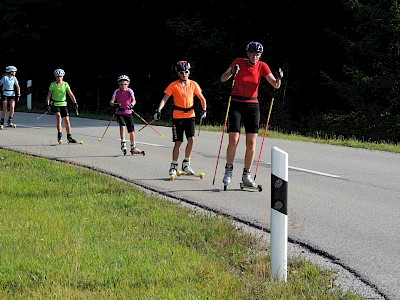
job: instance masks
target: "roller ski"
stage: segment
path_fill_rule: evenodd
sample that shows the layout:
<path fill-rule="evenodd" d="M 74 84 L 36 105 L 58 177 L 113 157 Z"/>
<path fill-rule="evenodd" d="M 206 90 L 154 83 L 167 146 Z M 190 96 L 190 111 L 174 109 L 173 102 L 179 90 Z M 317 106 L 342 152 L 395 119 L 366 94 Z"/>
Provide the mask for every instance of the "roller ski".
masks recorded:
<path fill-rule="evenodd" d="M 190 165 L 190 159 L 184 159 L 182 163 L 182 170 L 177 170 L 177 175 L 180 176 L 190 176 L 199 177 L 200 179 L 204 179 L 205 174 L 203 173 L 196 174 L 193 170 Z"/>
<path fill-rule="evenodd" d="M 224 190 L 225 192 L 227 189 L 227 188 L 231 181 L 233 170 L 233 165 L 231 164 L 226 164 L 225 169 L 225 173 L 223 178 Z"/>
<path fill-rule="evenodd" d="M 130 151 L 131 155 L 143 155 L 144 157 L 145 153 L 145 152 L 136 147 L 136 145 L 135 144 L 131 144 L 131 149 Z"/>
<path fill-rule="evenodd" d="M 7 123 L 7 127 L 16 128 L 17 127 L 16 124 L 15 124 L 10 121 Z"/>
<path fill-rule="evenodd" d="M 170 180 L 173 181 L 174 181 L 175 178 L 177 174 L 178 163 L 172 162 L 170 168 L 169 172 Z"/>
<path fill-rule="evenodd" d="M 6 127 L 15 128 L 17 127 L 16 124 L 12 123 L 11 119 L 9 119 L 7 123 Z M 0 130 L 3 130 L 4 128 L 4 120 L 5 119 L 1 120 L 0 126 Z"/>
<path fill-rule="evenodd" d="M 200 179 L 204 179 L 205 175 L 205 173 L 201 172 L 197 174 L 195 172 L 194 174 L 188 173 L 184 172 L 186 171 L 178 170 L 177 173 L 178 176 L 188 176 L 199 177 Z"/>
<path fill-rule="evenodd" d="M 241 190 L 246 189 L 257 190 L 260 192 L 262 191 L 262 187 L 261 185 L 257 185 L 251 176 L 251 174 L 250 170 L 245 169 L 244 168 L 242 177 L 242 181 L 240 184 L 240 188 Z"/>
<path fill-rule="evenodd" d="M 67 135 L 67 138 L 68 144 L 83 144 L 83 141 L 82 140 L 78 142 L 78 141 L 74 139 L 69 135 Z"/>

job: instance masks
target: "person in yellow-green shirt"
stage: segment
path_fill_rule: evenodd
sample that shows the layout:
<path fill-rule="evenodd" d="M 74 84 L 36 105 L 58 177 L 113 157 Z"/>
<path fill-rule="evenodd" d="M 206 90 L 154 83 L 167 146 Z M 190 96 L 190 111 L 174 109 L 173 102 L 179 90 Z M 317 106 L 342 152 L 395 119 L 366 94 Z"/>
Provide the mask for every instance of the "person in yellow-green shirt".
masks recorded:
<path fill-rule="evenodd" d="M 172 161 L 170 166 L 169 175 L 174 177 L 177 173 L 178 165 L 179 150 L 183 140 L 183 134 L 185 133 L 187 144 L 185 150 L 185 157 L 182 163 L 182 169 L 186 174 L 193 175 L 195 174 L 190 164 L 190 159 L 194 144 L 195 126 L 194 95 L 198 97 L 201 103 L 202 109 L 200 115 L 202 119 L 206 117 L 206 111 L 207 107 L 206 100 L 198 83 L 189 79 L 191 64 L 186 61 L 179 61 L 175 66 L 175 71 L 178 75 L 178 79 L 169 84 L 165 90 L 164 95 L 154 115 L 154 120 L 159 120 L 160 118 L 162 108 L 164 107 L 168 99 L 172 96 L 174 101 L 172 135 L 174 146 L 172 153 Z"/>
<path fill-rule="evenodd" d="M 77 101 L 68 83 L 62 80 L 66 72 L 62 69 L 57 69 L 54 71 L 55 81 L 51 83 L 48 92 L 46 99 L 47 105 L 47 111 L 52 113 L 56 116 L 57 130 L 58 134 L 57 137 L 58 143 L 62 143 L 62 122 L 63 120 L 66 128 L 67 135 L 67 139 L 69 143 L 77 143 L 77 141 L 71 137 L 71 126 L 70 122 L 68 109 L 67 104 L 67 93 L 74 104 L 76 109 L 78 108 Z"/>

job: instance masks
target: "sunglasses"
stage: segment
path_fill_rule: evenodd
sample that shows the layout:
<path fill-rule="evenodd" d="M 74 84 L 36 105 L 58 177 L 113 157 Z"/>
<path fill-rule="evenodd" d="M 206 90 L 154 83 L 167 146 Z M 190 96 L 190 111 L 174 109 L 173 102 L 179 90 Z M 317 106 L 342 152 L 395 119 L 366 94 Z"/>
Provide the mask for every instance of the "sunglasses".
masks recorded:
<path fill-rule="evenodd" d="M 183 74 L 187 74 L 190 72 L 187 70 L 183 71 L 179 71 L 178 73 L 182 75 Z"/>

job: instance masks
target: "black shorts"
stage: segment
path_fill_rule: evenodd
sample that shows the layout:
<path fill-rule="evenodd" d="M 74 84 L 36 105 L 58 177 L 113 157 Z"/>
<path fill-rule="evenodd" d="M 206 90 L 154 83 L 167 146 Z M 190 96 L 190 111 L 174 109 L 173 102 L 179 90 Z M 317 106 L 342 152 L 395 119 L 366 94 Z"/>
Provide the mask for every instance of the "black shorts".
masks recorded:
<path fill-rule="evenodd" d="M 116 114 L 116 118 L 118 123 L 120 127 L 126 126 L 127 128 L 128 133 L 133 132 L 134 132 L 134 122 L 132 114 L 128 115 Z"/>
<path fill-rule="evenodd" d="M 12 102 L 10 101 L 14 101 L 16 100 L 16 96 L 11 96 L 1 95 L 1 98 L 3 102 L 7 101 Z"/>
<path fill-rule="evenodd" d="M 259 103 L 250 103 L 231 101 L 229 112 L 229 119 L 227 132 L 240 132 L 241 126 L 243 125 L 246 133 L 258 133 L 259 129 L 260 115 Z"/>
<path fill-rule="evenodd" d="M 57 106 L 51 105 L 51 111 L 53 114 L 59 112 L 62 118 L 63 116 L 63 118 L 69 116 L 69 114 L 67 106 Z"/>
<path fill-rule="evenodd" d="M 173 142 L 174 142 L 178 141 L 183 142 L 183 134 L 184 132 L 187 139 L 194 136 L 195 134 L 195 119 L 193 116 L 192 118 L 174 119 L 173 118 L 172 134 Z"/>

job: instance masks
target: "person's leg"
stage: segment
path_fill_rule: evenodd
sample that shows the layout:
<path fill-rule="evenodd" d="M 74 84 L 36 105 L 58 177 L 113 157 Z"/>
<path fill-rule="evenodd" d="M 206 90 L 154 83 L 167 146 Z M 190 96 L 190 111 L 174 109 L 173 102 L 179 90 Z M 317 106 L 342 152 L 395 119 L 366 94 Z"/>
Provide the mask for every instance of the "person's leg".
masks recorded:
<path fill-rule="evenodd" d="M 180 145 L 181 147 L 182 142 L 180 141 L 176 141 L 173 148 L 172 155 L 172 160 L 174 161 L 178 161 L 179 155 Z"/>
<path fill-rule="evenodd" d="M 4 124 L 4 119 L 5 119 L 8 107 L 8 101 L 6 97 L 2 96 L 3 100 L 2 102 L 3 104 L 2 106 L 3 108 L 1 117 L 2 125 Z"/>
<path fill-rule="evenodd" d="M 236 149 L 240 139 L 240 133 L 238 132 L 230 132 L 228 133 L 229 139 L 226 155 L 226 163 L 229 164 L 233 164 L 236 152 Z"/>
<path fill-rule="evenodd" d="M 121 141 L 125 141 L 125 135 L 126 127 L 124 126 L 120 126 L 119 130 L 120 132 L 120 139 Z"/>
<path fill-rule="evenodd" d="M 13 100 L 10 100 L 9 105 L 9 120 L 12 120 L 14 114 L 15 108 L 15 100 L 11 99 Z"/>
<path fill-rule="evenodd" d="M 56 112 L 55 114 L 56 122 L 57 131 L 58 133 L 62 133 L 62 120 L 60 112 Z"/>
<path fill-rule="evenodd" d="M 255 133 L 247 133 L 246 136 L 246 146 L 245 157 L 244 168 L 245 168 L 250 170 L 253 163 L 254 158 L 255 154 L 256 143 L 257 135 L 259 134 Z"/>

